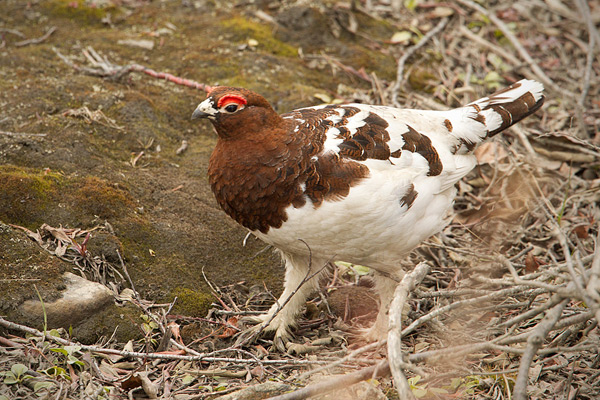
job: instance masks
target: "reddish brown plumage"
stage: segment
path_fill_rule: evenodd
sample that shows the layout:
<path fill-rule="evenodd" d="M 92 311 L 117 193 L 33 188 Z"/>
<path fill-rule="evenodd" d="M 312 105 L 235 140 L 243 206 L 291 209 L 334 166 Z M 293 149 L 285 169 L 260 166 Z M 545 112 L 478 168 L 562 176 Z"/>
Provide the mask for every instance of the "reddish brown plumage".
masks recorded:
<path fill-rule="evenodd" d="M 238 113 L 220 116 L 214 123 L 219 139 L 209 162 L 209 182 L 217 200 L 226 213 L 243 226 L 266 233 L 271 227 L 279 228 L 287 218 L 285 210 L 288 206 L 303 207 L 308 197 L 316 208 L 325 200 L 336 200 L 348 195 L 350 187 L 368 175 L 368 170 L 365 166 L 334 154 L 318 158 L 313 157 L 322 151 L 326 130 L 334 124 L 323 118 L 334 113 L 326 108 L 322 110 L 301 110 L 301 116 L 311 128 L 294 131 L 295 123 L 278 115 L 263 97 L 239 88 L 218 87 L 208 94 L 216 104 L 222 104 L 221 97 L 239 93 L 247 98 L 246 108 Z M 379 138 L 384 135 L 377 127 L 382 125 L 380 121 L 373 132 L 366 132 L 364 137 Z M 375 154 L 375 139 L 371 139 L 367 152 Z M 348 116 L 353 115 L 359 110 L 348 109 Z M 304 191 L 300 184 L 305 184 Z"/>

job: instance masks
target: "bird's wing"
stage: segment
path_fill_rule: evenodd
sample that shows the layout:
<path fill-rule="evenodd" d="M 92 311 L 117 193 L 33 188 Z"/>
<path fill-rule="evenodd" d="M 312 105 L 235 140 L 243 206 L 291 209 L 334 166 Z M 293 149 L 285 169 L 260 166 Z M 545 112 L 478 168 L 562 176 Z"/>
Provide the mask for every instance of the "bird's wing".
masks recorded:
<path fill-rule="evenodd" d="M 321 106 L 296 110 L 282 116 L 295 122 L 294 132 L 305 136 L 310 145 L 310 157 L 318 179 L 314 183 L 319 183 L 320 196 L 326 198 L 345 194 L 353 182 L 366 176 L 371 171 L 383 172 L 403 170 L 409 180 L 417 176 L 439 177 L 435 181 L 439 186 L 439 191 L 443 191 L 452 186 L 474 167 L 475 159 L 470 153 L 477 143 L 505 129 L 538 109 L 543 102 L 543 87 L 540 83 L 529 80 L 522 80 L 507 88 L 462 107 L 446 111 L 414 110 L 359 104 Z M 341 190 L 330 185 L 342 186 Z"/>

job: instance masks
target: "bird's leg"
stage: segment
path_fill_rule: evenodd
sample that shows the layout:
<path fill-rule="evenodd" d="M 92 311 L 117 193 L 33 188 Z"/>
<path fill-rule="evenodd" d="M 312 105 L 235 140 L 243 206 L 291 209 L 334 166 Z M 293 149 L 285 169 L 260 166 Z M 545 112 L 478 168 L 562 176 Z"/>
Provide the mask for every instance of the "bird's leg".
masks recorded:
<path fill-rule="evenodd" d="M 274 342 L 280 350 L 285 350 L 284 344 L 290 340 L 290 335 L 289 328 L 295 324 L 296 316 L 300 311 L 305 302 L 307 297 L 318 287 L 319 278 L 326 269 L 327 261 L 317 261 L 313 260 L 308 256 L 282 253 L 286 270 L 285 274 L 284 291 L 268 312 L 257 317 L 253 317 L 252 320 L 261 324 L 251 329 L 255 332 L 259 330 L 266 332 L 274 332 L 275 337 Z"/>
<path fill-rule="evenodd" d="M 374 325 L 365 332 L 363 336 L 369 341 L 376 341 L 387 338 L 388 330 L 389 307 L 393 299 L 395 289 L 402 277 L 403 273 L 402 271 L 398 271 L 392 276 L 374 271 L 373 279 L 374 279 L 376 292 L 379 293 L 380 299 L 379 311 Z"/>

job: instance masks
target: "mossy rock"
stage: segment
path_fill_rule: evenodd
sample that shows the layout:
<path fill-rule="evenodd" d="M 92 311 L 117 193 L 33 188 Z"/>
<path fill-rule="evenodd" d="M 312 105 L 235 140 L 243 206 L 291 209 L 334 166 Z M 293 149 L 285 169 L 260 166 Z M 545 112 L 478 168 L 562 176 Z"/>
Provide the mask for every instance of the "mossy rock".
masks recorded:
<path fill-rule="evenodd" d="M 250 39 L 256 40 L 258 43 L 257 47 L 259 51 L 262 51 L 283 57 L 296 57 L 298 54 L 298 50 L 289 44 L 279 40 L 274 36 L 272 28 L 267 24 L 255 22 L 246 17 L 236 16 L 222 21 L 222 25 L 232 40 L 238 43 L 243 43 L 247 44 Z"/>
<path fill-rule="evenodd" d="M 57 173 L 51 173 L 43 171 L 21 168 L 8 165 L 0 166 L 0 202 L 0 219 L 13 224 L 22 225 L 32 228 L 41 225 L 44 221 L 44 217 L 52 206 L 58 195 L 60 187 L 64 186 L 65 180 L 63 176 Z"/>
<path fill-rule="evenodd" d="M 96 23 L 100 23 L 106 16 L 109 11 L 114 13 L 117 9 L 116 7 L 104 8 L 89 6 L 86 0 L 52 0 L 45 2 L 44 7 L 54 16 L 77 20 L 87 24 Z"/>
<path fill-rule="evenodd" d="M 173 295 L 177 297 L 177 300 L 174 306 L 174 311 L 180 314 L 188 316 L 201 317 L 206 315 L 213 301 L 215 300 L 213 295 L 186 288 L 180 287 L 173 290 Z"/>
<path fill-rule="evenodd" d="M 79 226 L 91 224 L 94 219 L 100 218 L 105 220 L 117 217 L 122 218 L 127 215 L 135 215 L 135 204 L 128 192 L 116 184 L 112 184 L 104 179 L 91 176 L 87 177 L 67 176 L 59 173 L 20 167 L 5 165 L 0 167 L 0 202 L 0 219 L 12 224 L 21 225 L 33 230 L 45 222 L 51 225 L 64 225 Z"/>

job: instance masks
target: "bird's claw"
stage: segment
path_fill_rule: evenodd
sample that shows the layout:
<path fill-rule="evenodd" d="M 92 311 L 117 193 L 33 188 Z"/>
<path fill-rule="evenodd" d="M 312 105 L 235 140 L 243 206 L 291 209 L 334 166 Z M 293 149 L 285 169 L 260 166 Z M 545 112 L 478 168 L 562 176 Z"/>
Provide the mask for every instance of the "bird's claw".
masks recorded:
<path fill-rule="evenodd" d="M 278 351 L 285 352 L 288 344 L 292 338 L 287 326 L 276 323 L 277 318 L 273 319 L 269 324 L 271 317 L 267 314 L 257 316 L 251 316 L 242 318 L 241 321 L 245 323 L 255 323 L 256 325 L 248 328 L 240 332 L 237 337 L 235 345 L 237 347 L 241 347 L 253 343 L 262 336 L 265 335 L 273 334 L 273 345 Z"/>

